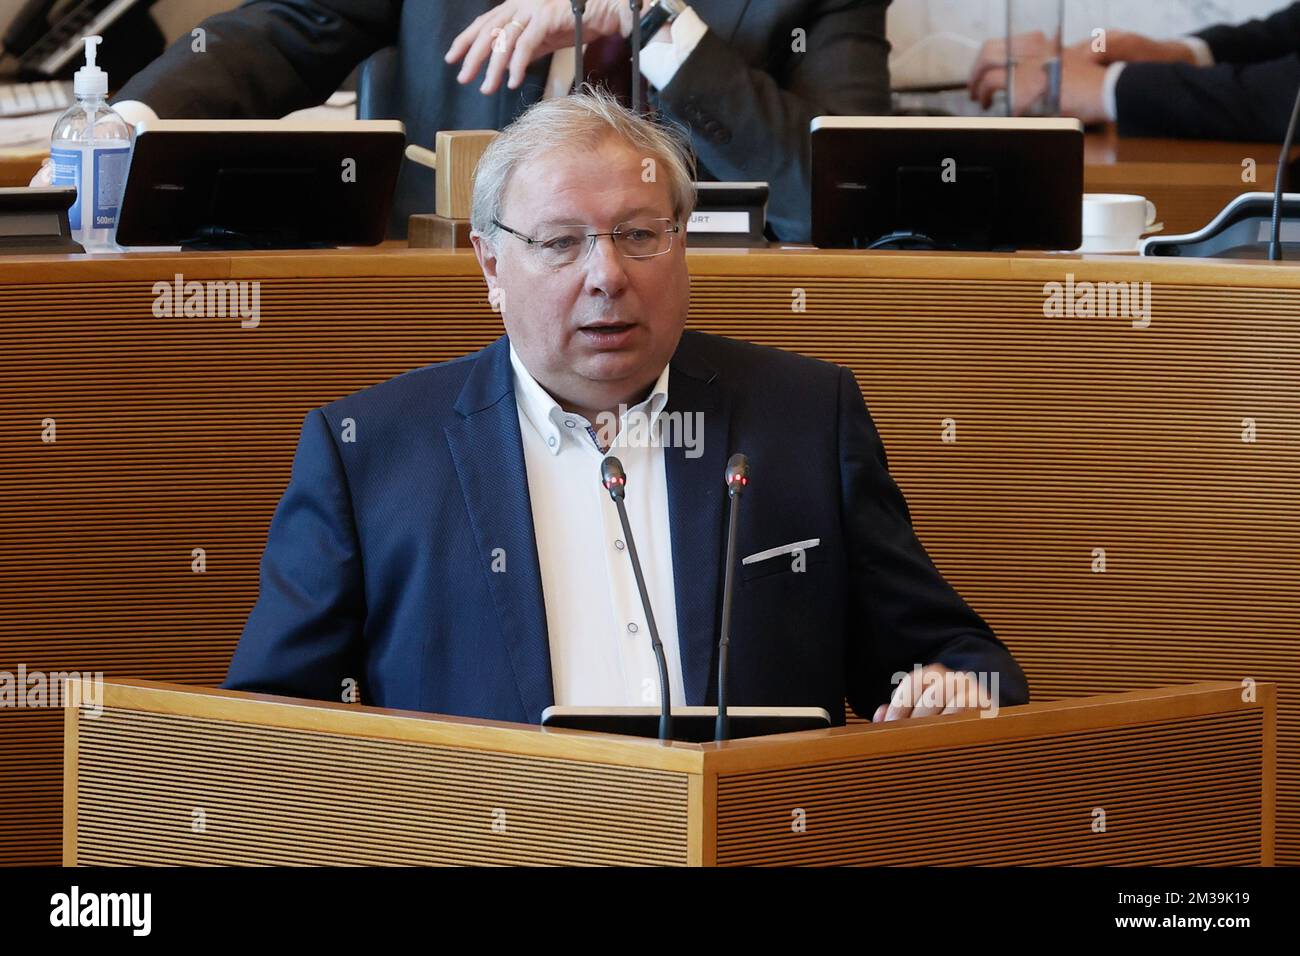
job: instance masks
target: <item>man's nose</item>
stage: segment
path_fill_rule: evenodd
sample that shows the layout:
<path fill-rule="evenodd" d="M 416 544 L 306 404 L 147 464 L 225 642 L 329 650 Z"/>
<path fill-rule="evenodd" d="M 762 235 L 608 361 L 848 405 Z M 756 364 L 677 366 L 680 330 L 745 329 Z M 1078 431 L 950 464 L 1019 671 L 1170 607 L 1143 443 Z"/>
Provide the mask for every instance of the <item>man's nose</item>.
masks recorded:
<path fill-rule="evenodd" d="M 617 248 L 612 236 L 604 235 L 592 240 L 594 244 L 585 260 L 586 284 L 589 291 L 600 291 L 610 296 L 620 294 L 627 284 L 628 278 L 626 269 L 627 261 Z"/>

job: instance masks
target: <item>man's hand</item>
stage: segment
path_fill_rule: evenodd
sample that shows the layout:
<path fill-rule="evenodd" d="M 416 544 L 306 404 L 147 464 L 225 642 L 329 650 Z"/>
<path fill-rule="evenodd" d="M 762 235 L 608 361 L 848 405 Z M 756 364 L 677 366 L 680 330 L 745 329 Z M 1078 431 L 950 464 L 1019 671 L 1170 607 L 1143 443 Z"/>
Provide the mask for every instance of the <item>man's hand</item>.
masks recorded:
<path fill-rule="evenodd" d="M 1062 51 L 1062 80 L 1060 111 L 1062 115 L 1074 116 L 1086 123 L 1103 122 L 1106 118 L 1103 90 L 1106 66 L 1080 44 Z M 1029 33 L 1013 36 L 1011 50 L 1017 73 L 1012 108 L 1013 115 L 1025 115 L 1043 96 L 1047 88 L 1046 64 L 1054 53 L 1053 45 L 1043 33 Z M 995 92 L 1006 89 L 1005 41 L 993 40 L 983 44 L 968 81 L 969 96 L 985 109 L 990 108 Z"/>
<path fill-rule="evenodd" d="M 872 718 L 872 722 L 876 722 L 961 712 L 974 712 L 980 709 L 978 677 L 972 672 L 956 672 L 942 664 L 934 663 L 909 672 L 898 685 L 888 705 L 880 704 Z"/>
<path fill-rule="evenodd" d="M 1099 50 L 1093 49 L 1095 41 L 1091 39 L 1083 41 L 1069 48 L 1071 52 L 1094 59 L 1097 63 L 1108 64 L 1115 62 L 1148 62 L 1197 64 L 1191 48 L 1185 43 L 1176 40 L 1158 41 L 1137 33 L 1109 29 L 1103 32 L 1104 49 Z"/>
<path fill-rule="evenodd" d="M 571 0 L 507 0 L 477 18 L 454 39 L 445 56 L 446 63 L 464 62 L 456 79 L 462 84 L 472 82 L 486 61 L 487 68 L 480 92 L 490 95 L 498 90 L 503 75 L 509 70 L 508 88 L 515 89 L 521 84 L 530 63 L 561 48 L 573 46 L 574 28 Z M 616 34 L 629 36 L 633 27 L 629 0 L 587 0 L 583 21 L 584 42 Z M 642 0 L 643 10 L 653 0 Z"/>
<path fill-rule="evenodd" d="M 1005 89 L 1007 80 L 1006 72 L 1007 42 L 1002 39 L 992 39 L 985 42 L 980 48 L 968 79 L 968 89 L 971 99 L 979 101 L 982 108 L 989 109 L 995 92 Z M 1019 72 L 1019 65 L 1027 59 L 1044 60 L 1053 55 L 1054 45 L 1041 31 L 1014 35 L 1010 37 L 1012 59 L 1016 64 Z"/>

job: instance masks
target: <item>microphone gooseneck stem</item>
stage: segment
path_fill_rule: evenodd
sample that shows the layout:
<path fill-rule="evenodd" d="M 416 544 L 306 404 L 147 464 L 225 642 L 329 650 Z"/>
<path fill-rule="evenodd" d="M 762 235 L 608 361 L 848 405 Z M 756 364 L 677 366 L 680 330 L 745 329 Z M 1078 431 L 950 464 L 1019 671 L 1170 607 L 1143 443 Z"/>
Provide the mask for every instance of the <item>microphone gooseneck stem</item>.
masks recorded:
<path fill-rule="evenodd" d="M 583 17 L 585 12 L 586 0 L 571 0 L 571 7 L 573 12 L 575 37 L 574 46 L 575 57 L 574 68 L 574 80 L 573 93 L 581 93 L 584 74 L 583 27 Z"/>
<path fill-rule="evenodd" d="M 1276 173 L 1271 228 L 1271 237 L 1268 254 L 1269 260 L 1276 261 L 1281 259 L 1280 233 L 1282 200 L 1290 154 L 1298 121 L 1300 121 L 1300 89 L 1298 89 L 1279 158 Z"/>
<path fill-rule="evenodd" d="M 1011 54 L 1012 44 L 1013 13 L 1011 0 L 1007 0 L 1005 4 L 1005 48 L 1004 52 L 1005 88 L 1005 116 L 1010 117 L 1014 116 L 1013 96 L 1015 63 Z"/>
<path fill-rule="evenodd" d="M 653 650 L 655 654 L 660 684 L 661 710 L 659 729 L 659 740 L 664 741 L 672 740 L 672 718 L 667 666 L 663 647 L 658 633 L 642 571 L 622 496 L 614 498 L 627 545 L 638 590 L 650 633 Z"/>
<path fill-rule="evenodd" d="M 630 0 L 630 6 L 632 17 L 631 50 L 631 99 L 633 112 L 641 113 L 641 100 L 640 64 L 641 50 L 641 29 L 640 6 L 639 0 Z"/>
<path fill-rule="evenodd" d="M 715 728 L 715 741 L 729 740 L 729 726 L 727 714 L 727 668 L 734 575 L 733 571 L 740 495 L 732 494 L 730 498 L 728 531 L 725 562 L 721 633 L 719 646 L 717 714 Z"/>

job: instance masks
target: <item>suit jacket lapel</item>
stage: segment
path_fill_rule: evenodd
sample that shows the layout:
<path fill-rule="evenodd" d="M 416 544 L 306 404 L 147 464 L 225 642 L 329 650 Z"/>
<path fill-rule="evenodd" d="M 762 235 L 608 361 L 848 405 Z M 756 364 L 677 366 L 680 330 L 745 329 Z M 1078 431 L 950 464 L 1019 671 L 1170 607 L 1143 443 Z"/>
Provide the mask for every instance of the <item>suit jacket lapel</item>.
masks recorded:
<path fill-rule="evenodd" d="M 685 333 L 671 364 L 666 413 L 700 414 L 703 425 L 702 455 L 688 458 L 686 447 L 664 448 L 672 542 L 672 555 L 679 641 L 686 703 L 696 705 L 716 702 L 715 655 L 720 623 L 720 566 L 725 538 L 725 465 L 730 454 L 729 407 L 714 370 L 696 356 L 691 344 L 692 333 Z"/>
<path fill-rule="evenodd" d="M 509 340 L 503 336 L 480 353 L 454 407 L 463 417 L 445 431 L 509 655 L 521 699 L 529 722 L 540 723 L 542 710 L 554 702 L 544 602 L 522 442 L 509 359 Z M 491 570 L 494 554 L 505 554 L 505 572 Z"/>

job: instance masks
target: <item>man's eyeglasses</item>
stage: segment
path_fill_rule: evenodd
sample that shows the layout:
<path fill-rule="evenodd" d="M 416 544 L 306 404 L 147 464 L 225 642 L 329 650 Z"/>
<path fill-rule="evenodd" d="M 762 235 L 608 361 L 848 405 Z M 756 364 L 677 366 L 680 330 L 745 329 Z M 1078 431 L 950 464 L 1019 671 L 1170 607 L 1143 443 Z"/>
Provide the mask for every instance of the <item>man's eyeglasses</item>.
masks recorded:
<path fill-rule="evenodd" d="M 534 254 L 542 264 L 550 268 L 560 268 L 587 258 L 600 236 L 609 236 L 617 250 L 626 258 L 636 259 L 660 256 L 671 250 L 673 234 L 681 232 L 682 226 L 670 218 L 643 218 L 620 223 L 610 232 L 596 232 L 589 226 L 578 224 L 554 226 L 545 237 L 530 237 L 493 219 L 495 226 L 527 243 Z"/>

